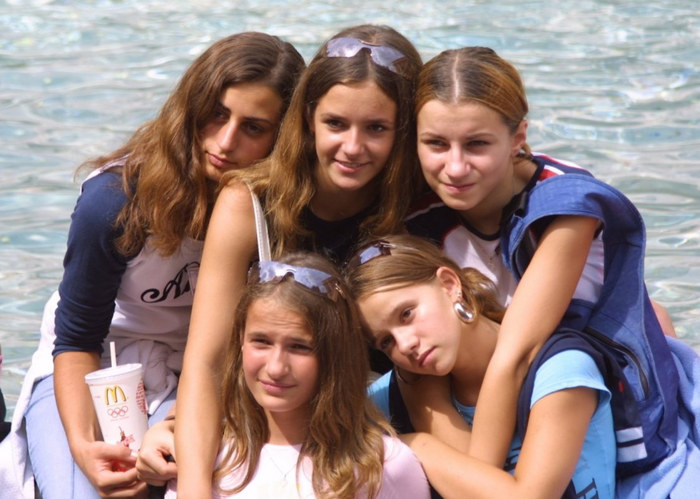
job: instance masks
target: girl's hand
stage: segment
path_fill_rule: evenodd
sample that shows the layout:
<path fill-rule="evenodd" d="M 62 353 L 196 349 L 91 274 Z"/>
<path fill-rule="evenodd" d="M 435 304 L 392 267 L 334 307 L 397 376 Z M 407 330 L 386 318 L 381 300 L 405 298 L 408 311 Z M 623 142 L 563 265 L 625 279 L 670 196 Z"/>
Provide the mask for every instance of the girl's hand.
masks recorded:
<path fill-rule="evenodd" d="M 152 485 L 161 486 L 168 480 L 177 477 L 177 468 L 174 458 L 175 451 L 174 440 L 174 420 L 167 420 L 156 423 L 146 432 L 137 458 L 136 465 L 139 479 Z"/>
<path fill-rule="evenodd" d="M 118 444 L 110 444 L 100 441 L 84 443 L 76 454 L 76 461 L 101 497 L 108 498 L 146 498 L 148 494 L 148 488 L 146 483 L 138 480 L 135 466 L 136 458 L 132 456 L 130 449 Z"/>

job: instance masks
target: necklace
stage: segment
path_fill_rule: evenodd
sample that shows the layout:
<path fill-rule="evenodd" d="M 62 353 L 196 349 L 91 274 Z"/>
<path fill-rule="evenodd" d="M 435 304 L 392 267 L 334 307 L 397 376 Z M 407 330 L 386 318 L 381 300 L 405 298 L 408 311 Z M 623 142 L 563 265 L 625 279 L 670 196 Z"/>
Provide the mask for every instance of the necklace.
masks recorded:
<path fill-rule="evenodd" d="M 284 470 L 285 467 L 280 466 L 274 458 L 275 450 L 269 448 L 264 457 L 274 466 L 280 477 L 276 480 L 269 482 L 265 488 L 268 489 L 265 495 L 269 497 L 288 498 L 299 498 L 299 489 L 296 474 L 291 475 L 297 468 L 297 461 L 295 460 L 292 466 L 285 471 Z M 293 475 L 293 481 L 291 478 Z"/>
<path fill-rule="evenodd" d="M 269 456 L 270 461 L 282 476 L 282 480 L 287 481 L 287 478 L 290 473 L 296 469 L 296 462 L 291 468 L 285 472 L 280 467 L 272 457 L 272 455 Z"/>

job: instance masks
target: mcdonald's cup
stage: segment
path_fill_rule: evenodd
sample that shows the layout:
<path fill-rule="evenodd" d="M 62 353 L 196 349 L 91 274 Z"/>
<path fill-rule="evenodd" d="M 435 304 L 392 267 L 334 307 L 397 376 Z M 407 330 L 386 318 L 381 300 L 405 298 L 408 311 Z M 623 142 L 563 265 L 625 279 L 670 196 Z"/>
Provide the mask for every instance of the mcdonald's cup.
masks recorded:
<path fill-rule="evenodd" d="M 85 380 L 90 389 L 104 441 L 108 443 L 124 445 L 134 451 L 139 451 L 143 436 L 148 428 L 148 420 L 143 379 L 143 370 L 141 364 L 135 363 L 101 369 L 90 373 L 85 376 Z"/>

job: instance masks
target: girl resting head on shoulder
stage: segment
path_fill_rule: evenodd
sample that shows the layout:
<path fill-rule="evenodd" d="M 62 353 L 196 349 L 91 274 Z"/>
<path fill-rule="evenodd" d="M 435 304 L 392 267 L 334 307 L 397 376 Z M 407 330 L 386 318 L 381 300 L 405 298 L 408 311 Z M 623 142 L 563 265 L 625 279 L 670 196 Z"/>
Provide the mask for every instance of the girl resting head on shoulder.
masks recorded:
<path fill-rule="evenodd" d="M 587 496 L 614 498 L 616 446 L 609 392 L 600 366 L 580 343 L 569 344 L 540 364 L 532 374 L 532 387 L 521 402 L 531 409 L 524 428 L 510 443 L 505 466 L 496 466 L 467 456 L 470 444 L 468 433 L 459 441 L 452 435 L 446 438 L 430 433 L 414 433 L 415 416 L 425 409 L 422 403 L 415 403 L 414 395 L 442 376 L 449 388 L 440 402 L 471 426 L 478 400 L 480 404 L 486 370 L 495 352 L 505 310 L 496 299 L 494 284 L 474 269 L 461 269 L 429 241 L 412 236 L 389 236 L 369 245 L 350 261 L 347 272 L 349 286 L 357 301 L 363 323 L 371 342 L 394 361 L 395 370 L 376 381 L 370 389 L 372 397 L 393 423 L 401 423 L 402 431 L 411 432 L 402 438 L 416 453 L 433 487 L 444 497 L 562 497 Z M 403 405 L 407 409 L 409 422 L 397 408 Z"/>
<path fill-rule="evenodd" d="M 136 479 L 135 460 L 126 447 L 102 442 L 84 375 L 110 363 L 104 345 L 114 340 L 119 364 L 137 359 L 145 365 L 146 395 L 151 422 L 161 420 L 173 404 L 193 305 L 194 275 L 202 256 L 202 247 L 220 178 L 224 170 L 247 167 L 269 154 L 304 61 L 292 45 L 265 33 L 245 32 L 217 40 L 190 65 L 156 117 L 139 128 L 120 149 L 84 163 L 83 168 L 93 170 L 83 184 L 72 216 L 61 284 L 45 308 L 40 346 L 25 384 L 33 389 L 26 413 L 28 449 L 38 489 L 45 498 L 58 491 L 66 497 L 92 497 L 115 493 L 132 496 L 144 493 L 147 484 Z M 113 471 L 112 462 L 120 462 L 119 471 Z M 68 485 L 65 476 L 75 477 Z"/>
<path fill-rule="evenodd" d="M 152 234 L 155 246 L 167 255 L 173 252 L 185 236 L 203 240 L 219 180 L 226 171 L 244 168 L 268 156 L 276 140 L 281 120 L 286 112 L 296 83 L 305 65 L 302 57 L 291 44 L 271 35 L 257 32 L 243 32 L 226 37 L 214 43 L 190 65 L 155 119 L 142 125 L 120 149 L 85 163 L 81 168 L 98 167 L 123 160 L 122 185 L 129 199 L 117 221 L 124 224 L 124 233 L 118 240 L 118 250 L 127 255 L 140 250 L 147 236 Z"/>

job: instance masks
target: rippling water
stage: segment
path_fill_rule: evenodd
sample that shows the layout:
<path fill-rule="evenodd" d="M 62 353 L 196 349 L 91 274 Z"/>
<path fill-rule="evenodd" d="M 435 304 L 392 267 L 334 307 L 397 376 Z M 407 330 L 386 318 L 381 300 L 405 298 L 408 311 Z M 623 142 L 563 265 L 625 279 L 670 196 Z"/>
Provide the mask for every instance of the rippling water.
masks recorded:
<path fill-rule="evenodd" d="M 59 280 L 69 218 L 78 189 L 72 174 L 79 162 L 118 146 L 137 125 L 154 115 L 186 66 L 214 40 L 241 30 L 269 31 L 293 42 L 308 60 L 322 41 L 343 27 L 366 22 L 389 24 L 411 38 L 426 59 L 447 48 L 469 45 L 488 45 L 516 64 L 525 78 L 531 105 L 529 142 L 537 149 L 581 164 L 623 191 L 639 206 L 648 226 L 647 279 L 652 296 L 670 310 L 679 335 L 700 351 L 700 14 L 695 0 L 658 2 L 573 0 L 546 1 L 508 0 L 461 0 L 381 2 L 247 0 L 234 2 L 166 0 L 62 0 L 0 0 L 0 331 L 5 363 L 1 383 L 12 411 L 22 378 L 37 342 L 41 308 Z"/>

